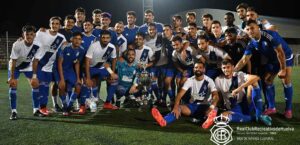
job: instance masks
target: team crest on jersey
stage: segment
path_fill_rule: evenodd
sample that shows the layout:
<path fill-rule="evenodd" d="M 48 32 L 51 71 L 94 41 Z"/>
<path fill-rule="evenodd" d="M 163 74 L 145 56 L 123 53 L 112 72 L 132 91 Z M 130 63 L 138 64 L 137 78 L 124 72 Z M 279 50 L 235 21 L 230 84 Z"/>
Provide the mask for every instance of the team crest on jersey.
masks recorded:
<path fill-rule="evenodd" d="M 202 91 L 200 90 L 198 94 L 200 94 L 198 95 L 202 97 L 206 95 L 207 90 L 207 86 L 203 86 L 203 90 Z"/>
<path fill-rule="evenodd" d="M 28 61 L 29 60 L 33 58 L 39 48 L 37 45 L 33 45 L 30 51 L 27 56 Z"/>
<path fill-rule="evenodd" d="M 30 64 L 30 62 L 39 48 L 39 46 L 35 45 L 33 45 L 31 49 L 26 58 L 26 60 L 25 60 L 20 64 L 17 66 L 15 67 L 18 69 L 23 69 L 27 68 Z"/>
<path fill-rule="evenodd" d="M 215 61 L 217 61 L 217 56 L 215 52 L 216 51 L 211 51 L 209 55 L 210 60 Z"/>
<path fill-rule="evenodd" d="M 105 53 L 102 58 L 104 60 L 106 60 L 110 57 L 113 50 L 113 48 L 112 47 L 108 47 Z"/>
<path fill-rule="evenodd" d="M 268 46 L 268 43 L 265 41 L 263 42 L 264 46 Z"/>
<path fill-rule="evenodd" d="M 199 101 L 203 101 L 206 96 L 208 92 L 208 81 L 204 80 L 204 81 L 198 93 L 199 98 L 197 98 L 201 100 Z"/>
<path fill-rule="evenodd" d="M 126 41 L 124 39 L 120 38 L 119 40 L 118 38 L 117 45 L 120 46 Z"/>
<path fill-rule="evenodd" d="M 146 61 L 147 57 L 148 59 L 148 54 L 149 50 L 145 49 L 144 49 L 141 55 L 140 60 L 141 61 L 143 62 Z"/>
<path fill-rule="evenodd" d="M 51 50 L 55 50 L 58 49 L 59 46 L 63 40 L 63 37 L 57 36 L 55 40 L 53 42 L 50 47 Z"/>
<path fill-rule="evenodd" d="M 187 56 L 185 61 L 187 62 L 191 62 L 192 60 L 192 56 L 190 52 L 191 51 L 186 51 Z"/>

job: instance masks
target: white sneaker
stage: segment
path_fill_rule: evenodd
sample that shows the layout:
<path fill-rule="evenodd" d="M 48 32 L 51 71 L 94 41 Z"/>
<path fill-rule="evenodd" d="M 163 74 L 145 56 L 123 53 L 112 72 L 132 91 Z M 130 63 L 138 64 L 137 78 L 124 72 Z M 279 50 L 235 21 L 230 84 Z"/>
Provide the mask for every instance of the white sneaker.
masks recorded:
<path fill-rule="evenodd" d="M 86 109 L 87 108 L 89 108 L 91 101 L 90 97 L 89 99 L 88 97 L 85 102 Z"/>
<path fill-rule="evenodd" d="M 99 102 L 99 98 L 97 97 L 91 97 L 91 101 L 96 102 L 94 103 L 98 103 Z"/>
<path fill-rule="evenodd" d="M 97 110 L 97 105 L 95 101 L 91 101 L 90 106 L 89 105 L 91 112 L 96 112 Z"/>

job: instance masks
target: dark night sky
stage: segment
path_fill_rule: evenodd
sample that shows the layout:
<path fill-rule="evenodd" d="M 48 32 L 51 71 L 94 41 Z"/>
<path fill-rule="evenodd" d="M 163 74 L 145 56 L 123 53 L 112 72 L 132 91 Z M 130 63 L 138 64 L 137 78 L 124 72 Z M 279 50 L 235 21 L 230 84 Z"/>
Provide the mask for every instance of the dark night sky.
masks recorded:
<path fill-rule="evenodd" d="M 112 24 L 120 20 L 126 22 L 126 12 L 130 10 L 136 11 L 138 16 L 137 24 L 142 25 L 143 10 L 142 5 L 144 0 L 46 0 L 25 0 L 21 1 L 13 0 L 9 0 L 5 6 L 2 1 L 0 8 L 0 14 L 1 18 L 0 23 L 0 32 L 2 36 L 7 29 L 12 34 L 19 34 L 22 26 L 27 23 L 33 24 L 37 27 L 43 26 L 47 27 L 49 18 L 56 15 L 64 18 L 65 15 L 70 14 L 74 14 L 74 10 L 78 7 L 82 7 L 86 9 L 87 13 L 87 17 L 91 17 L 91 13 L 93 9 L 98 8 L 104 11 L 110 12 L 113 16 L 112 20 Z M 220 9 L 235 10 L 236 5 L 242 2 L 245 2 L 254 7 L 259 11 L 259 14 L 273 16 L 300 19 L 300 13 L 296 11 L 298 7 L 295 0 L 285 0 L 284 4 L 278 0 L 249 0 L 245 1 L 239 0 L 189 0 L 154 0 L 154 8 L 156 21 L 164 23 L 169 23 L 169 18 L 172 14 L 190 9 L 205 8 L 215 8 Z"/>

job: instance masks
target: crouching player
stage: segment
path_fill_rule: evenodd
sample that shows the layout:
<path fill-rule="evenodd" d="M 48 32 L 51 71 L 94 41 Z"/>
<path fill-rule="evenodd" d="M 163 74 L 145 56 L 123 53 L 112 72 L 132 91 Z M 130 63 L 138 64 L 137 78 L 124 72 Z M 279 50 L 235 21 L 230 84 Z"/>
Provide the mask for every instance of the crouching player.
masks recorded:
<path fill-rule="evenodd" d="M 198 119 L 198 115 L 203 117 L 207 117 L 206 121 L 202 125 L 203 129 L 208 129 L 214 123 L 214 119 L 217 114 L 217 109 L 215 106 L 217 105 L 219 98 L 217 90 L 214 83 L 212 79 L 204 75 L 205 71 L 205 64 L 201 62 L 196 62 L 193 69 L 194 75 L 193 77 L 187 79 L 183 86 L 179 92 L 175 100 L 175 104 L 172 112 L 163 117 L 160 113 L 157 108 L 152 108 L 151 112 L 153 117 L 158 123 L 162 127 L 163 127 L 179 118 L 180 115 L 193 116 L 197 115 Z M 192 97 L 191 103 L 183 105 L 179 104 L 181 99 L 184 95 L 189 89 Z"/>
<path fill-rule="evenodd" d="M 272 119 L 268 116 L 262 115 L 262 111 L 263 106 L 262 101 L 261 90 L 258 84 L 259 77 L 255 75 L 246 74 L 242 72 L 234 72 L 234 62 L 228 59 L 222 60 L 222 67 L 223 75 L 218 76 L 215 81 L 216 88 L 219 92 L 220 96 L 223 100 L 219 102 L 223 102 L 221 105 L 226 111 L 221 114 L 229 118 L 230 122 L 249 122 L 253 120 L 260 121 L 269 126 L 272 124 Z M 247 87 L 252 87 L 251 92 L 251 104 L 249 108 L 246 97 L 245 89 L 243 89 Z M 253 113 L 253 115 L 250 114 Z"/>
<path fill-rule="evenodd" d="M 110 31 L 104 30 L 102 30 L 101 33 L 100 41 L 97 41 L 90 45 L 90 46 L 86 54 L 85 66 L 86 76 L 86 84 L 88 88 L 92 88 L 92 93 L 94 97 L 98 98 L 98 87 L 97 87 L 101 81 L 102 80 L 106 79 L 107 81 L 107 97 L 103 107 L 104 109 L 108 109 L 113 110 L 118 109 L 118 107 L 112 105 L 111 102 L 117 87 L 117 83 L 118 77 L 116 73 L 114 72 L 115 70 L 117 60 L 116 49 L 114 45 L 110 43 L 111 38 L 111 34 Z M 109 60 L 111 60 L 111 67 L 108 63 L 110 63 Z"/>
<path fill-rule="evenodd" d="M 137 92 L 137 88 L 136 90 L 137 85 L 134 81 L 136 76 L 137 63 L 135 61 L 135 50 L 133 49 L 127 49 L 124 54 L 124 58 L 120 57 L 117 63 L 118 82 L 118 84 L 116 92 L 117 99 L 116 104 L 117 107 L 120 107 L 120 101 L 121 97 L 125 96 L 127 101 L 128 99 L 129 101 L 129 95 Z"/>
<path fill-rule="evenodd" d="M 43 115 L 39 112 L 39 105 L 38 96 L 39 92 L 38 85 L 39 87 L 39 82 L 36 75 L 38 62 L 39 59 L 37 54 L 40 52 L 40 46 L 38 45 L 34 42 L 35 34 L 35 29 L 32 25 L 27 25 L 22 28 L 23 36 L 23 40 L 19 40 L 14 43 L 12 49 L 10 57 L 8 77 L 8 81 L 7 82 L 9 85 L 9 95 L 11 110 L 11 114 L 10 119 L 12 120 L 16 120 L 17 118 L 17 94 L 16 96 L 17 88 L 17 84 L 20 73 L 24 73 L 25 76 L 31 81 L 32 91 L 33 108 L 34 114 L 35 116 L 39 116 Z"/>
<path fill-rule="evenodd" d="M 58 53 L 58 65 L 59 81 L 58 85 L 59 89 L 59 94 L 63 104 L 63 115 L 69 115 L 69 112 L 73 104 L 77 97 L 80 92 L 81 82 L 79 75 L 80 67 L 80 62 L 82 59 L 84 55 L 84 50 L 81 46 L 82 41 L 82 37 L 83 35 L 79 32 L 74 32 L 72 35 L 71 41 L 68 45 L 62 46 Z M 66 91 L 70 89 L 72 90 L 75 86 L 75 90 L 72 93 L 70 97 L 68 103 L 66 100 Z M 85 112 L 85 106 L 80 106 L 79 114 L 84 114 Z"/>

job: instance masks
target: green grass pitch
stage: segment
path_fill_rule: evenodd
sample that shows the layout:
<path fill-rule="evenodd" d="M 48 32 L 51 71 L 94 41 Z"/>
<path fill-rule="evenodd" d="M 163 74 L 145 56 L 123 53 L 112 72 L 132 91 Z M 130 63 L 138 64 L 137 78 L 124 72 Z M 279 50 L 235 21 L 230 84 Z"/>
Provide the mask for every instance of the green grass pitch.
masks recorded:
<path fill-rule="evenodd" d="M 49 117 L 40 118 L 32 116 L 32 107 L 30 87 L 22 74 L 19 81 L 17 94 L 18 96 L 18 113 L 19 119 L 15 121 L 9 121 L 10 110 L 9 105 L 7 79 L 7 71 L 3 70 L 0 73 L 0 145 L 7 145 L 11 144 L 20 145 L 24 144 L 31 145 L 58 145 L 77 144 L 126 145 L 182 145 L 193 145 L 202 144 L 204 145 L 215 144 L 210 141 L 211 134 L 209 130 L 204 130 L 189 121 L 189 118 L 183 117 L 172 124 L 164 128 L 160 128 L 153 120 L 148 109 L 141 112 L 135 109 L 127 110 L 122 109 L 114 111 L 99 110 L 95 113 L 89 113 L 85 116 L 73 115 L 69 117 L 65 117 L 60 114 L 53 114 Z M 293 72 L 293 83 L 294 87 L 293 104 L 293 112 L 294 118 L 288 121 L 283 118 L 284 103 L 283 90 L 280 82 L 276 77 L 276 98 L 278 114 L 272 117 L 273 121 L 273 127 L 294 128 L 294 131 L 276 131 L 264 133 L 252 135 L 244 135 L 237 131 L 237 127 L 249 127 L 254 126 L 260 128 L 265 126 L 258 123 L 238 124 L 229 124 L 233 129 L 233 141 L 229 143 L 238 145 L 243 144 L 285 144 L 289 144 L 293 145 L 300 144 L 300 140 L 299 136 L 300 132 L 300 98 L 300 80 L 299 76 L 300 72 L 300 67 L 294 67 Z M 106 92 L 103 86 L 101 92 L 101 97 L 104 99 Z M 240 139 L 245 136 L 256 137 L 242 140 Z M 52 108 L 52 102 L 50 96 L 48 106 Z M 264 137 L 271 137 L 273 140 L 264 140 Z M 257 137 L 261 137 L 258 141 Z"/>

